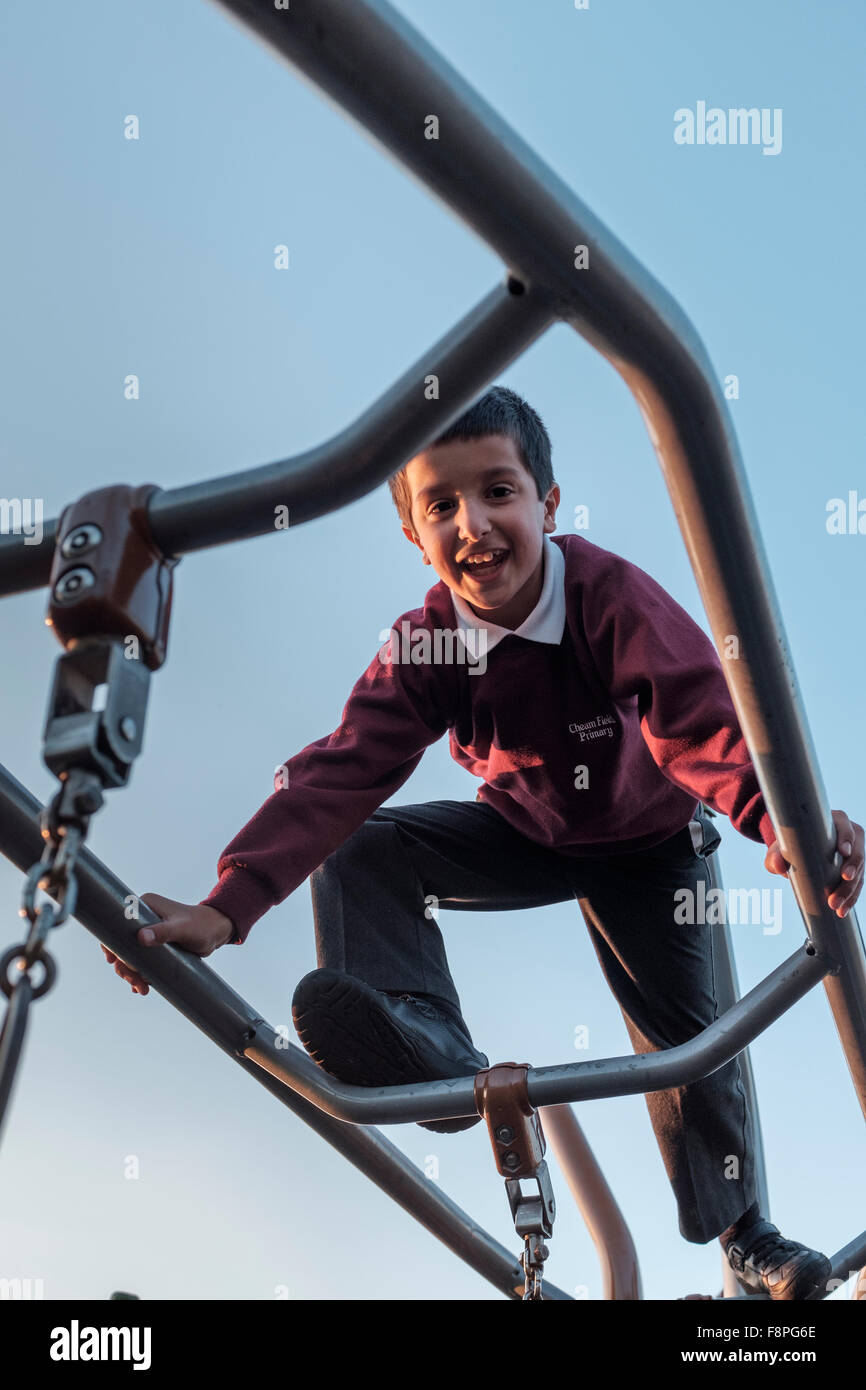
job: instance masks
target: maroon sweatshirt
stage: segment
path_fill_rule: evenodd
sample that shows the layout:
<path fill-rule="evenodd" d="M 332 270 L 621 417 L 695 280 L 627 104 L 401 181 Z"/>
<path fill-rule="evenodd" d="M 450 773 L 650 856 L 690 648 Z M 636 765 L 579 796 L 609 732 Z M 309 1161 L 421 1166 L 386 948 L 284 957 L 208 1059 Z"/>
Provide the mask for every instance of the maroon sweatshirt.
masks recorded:
<path fill-rule="evenodd" d="M 338 728 L 288 759 L 275 776 L 275 790 L 217 860 L 219 883 L 203 901 L 233 920 L 240 943 L 261 916 L 284 899 L 408 780 L 427 748 L 448 730 L 451 756 L 482 782 L 477 795 L 527 838 L 571 856 L 607 855 L 651 848 L 687 825 L 701 801 L 725 816 L 743 836 L 770 846 L 776 838 L 713 644 L 686 612 L 643 569 L 577 535 L 545 536 L 545 546 L 557 546 L 565 562 L 546 560 L 543 637 L 535 640 L 490 625 L 495 642 L 451 640 L 470 611 L 441 580 L 426 593 L 424 607 L 404 612 L 350 693 Z"/>

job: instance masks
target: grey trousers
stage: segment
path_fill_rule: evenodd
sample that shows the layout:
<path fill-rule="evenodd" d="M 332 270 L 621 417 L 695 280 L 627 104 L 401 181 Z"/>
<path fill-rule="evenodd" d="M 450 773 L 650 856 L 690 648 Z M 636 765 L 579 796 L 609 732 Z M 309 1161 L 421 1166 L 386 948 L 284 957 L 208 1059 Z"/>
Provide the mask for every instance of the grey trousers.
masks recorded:
<path fill-rule="evenodd" d="M 675 891 L 711 883 L 706 859 L 722 838 L 701 805 L 689 825 L 653 849 L 607 857 L 573 858 L 529 841 L 484 802 L 447 800 L 379 809 L 311 874 L 318 965 L 346 971 L 377 989 L 435 995 L 461 1010 L 436 917 L 439 908 L 472 911 L 521 910 L 576 898 L 605 977 L 619 1005 L 635 1054 L 664 1049 L 691 1039 L 717 1017 L 712 925 L 679 925 L 675 920 Z M 756 1200 L 753 1123 L 737 1058 L 707 1077 L 686 1086 L 644 1095 L 652 1125 L 678 1207 L 680 1232 L 687 1241 L 703 1244 L 722 1233 Z"/>

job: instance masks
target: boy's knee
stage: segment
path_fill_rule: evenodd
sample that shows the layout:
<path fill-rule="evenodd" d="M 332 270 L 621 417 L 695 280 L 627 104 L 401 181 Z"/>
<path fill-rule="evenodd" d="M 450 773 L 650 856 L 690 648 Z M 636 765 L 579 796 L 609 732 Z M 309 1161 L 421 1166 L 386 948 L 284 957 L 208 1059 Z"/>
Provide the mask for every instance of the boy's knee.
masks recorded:
<path fill-rule="evenodd" d="M 311 877 L 339 869 L 342 873 L 352 864 L 365 863 L 368 867 L 377 855 L 377 848 L 391 851 L 394 822 L 378 816 L 378 812 L 374 812 L 372 816 L 357 829 L 321 863 Z"/>

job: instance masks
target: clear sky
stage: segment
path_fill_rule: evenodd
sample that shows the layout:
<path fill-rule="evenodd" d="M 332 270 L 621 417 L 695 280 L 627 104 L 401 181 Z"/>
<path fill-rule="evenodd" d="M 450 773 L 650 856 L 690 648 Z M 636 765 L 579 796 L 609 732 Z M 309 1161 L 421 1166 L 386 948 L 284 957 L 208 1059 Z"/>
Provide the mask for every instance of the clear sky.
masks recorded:
<path fill-rule="evenodd" d="M 0 14 L 4 288 L 0 494 L 43 499 L 46 519 L 83 492 L 118 481 L 176 486 L 292 455 L 342 430 L 502 276 L 498 258 L 309 84 L 207 0 L 152 0 L 146 5 L 48 0 Z M 861 92 L 865 10 L 855 1 L 592 0 L 586 12 L 566 0 L 400 0 L 398 8 L 484 95 L 684 306 L 721 377 L 737 374 L 741 398 L 730 403 L 830 803 L 864 823 L 863 636 L 866 535 L 828 535 L 826 503 L 866 486 L 864 455 Z M 71 922 L 56 937 L 59 983 L 35 1008 L 5 1139 L 2 1276 L 43 1278 L 45 1297 L 105 1298 L 115 1288 L 154 1298 L 269 1299 L 284 1285 L 292 1298 L 487 1299 L 493 1291 L 153 993 L 141 999 L 116 977 L 91 934 Z M 218 854 L 272 791 L 274 766 L 337 726 L 349 689 L 377 651 L 379 631 L 421 601 L 434 576 L 404 539 L 385 484 L 357 504 L 290 531 L 189 556 L 178 566 L 168 662 L 153 681 L 143 757 L 91 826 L 90 847 L 134 889 L 195 903 L 214 886 Z M 499 379 L 527 396 L 549 427 L 562 496 L 558 530 L 568 533 L 577 504 L 590 507 L 588 539 L 641 565 L 709 630 L 661 473 L 635 403 L 615 371 L 571 330 L 559 324 Z M 574 903 L 522 914 L 441 914 L 453 973 L 476 1043 L 492 1058 L 548 1064 L 628 1053 L 628 1037 Z M 753 1045 L 774 1220 L 786 1234 L 832 1253 L 862 1229 L 863 1123 L 823 991 L 817 989 Z M 635 1235 L 647 1297 L 669 1298 L 720 1287 L 719 1246 L 685 1243 L 642 1096 L 587 1102 L 577 1112 Z M 43 801 L 55 788 L 39 748 L 56 643 L 44 625 L 45 591 L 3 601 L 2 762 Z M 220 950 L 209 962 L 274 1025 L 288 1024 L 294 984 L 316 964 L 308 883 L 256 924 L 245 947 Z M 439 1137 L 410 1124 L 384 1131 L 418 1164 L 435 1155 L 442 1187 L 510 1249 L 520 1253 L 484 1129 Z M 784 888 L 783 930 L 732 927 L 741 988 L 748 989 L 801 944 L 805 932 L 788 885 L 764 871 L 762 849 L 722 822 L 721 866 L 728 886 Z M 674 143 L 674 111 L 698 104 L 782 110 L 782 150 Z M 596 1252 L 552 1162 L 560 1208 L 547 1272 L 563 1288 L 602 1295 Z M 442 741 L 430 749 L 393 804 L 476 794 Z M 21 874 L 0 857 L 7 943 L 19 939 Z M 275 244 L 290 246 L 290 270 L 273 269 Z M 126 374 L 140 376 L 140 400 L 123 399 Z M 574 1052 L 575 1027 L 589 1026 L 590 1050 Z M 140 118 L 140 140 L 123 139 L 128 114 Z M 123 1177 L 128 1154 L 140 1160 L 138 1181 Z"/>

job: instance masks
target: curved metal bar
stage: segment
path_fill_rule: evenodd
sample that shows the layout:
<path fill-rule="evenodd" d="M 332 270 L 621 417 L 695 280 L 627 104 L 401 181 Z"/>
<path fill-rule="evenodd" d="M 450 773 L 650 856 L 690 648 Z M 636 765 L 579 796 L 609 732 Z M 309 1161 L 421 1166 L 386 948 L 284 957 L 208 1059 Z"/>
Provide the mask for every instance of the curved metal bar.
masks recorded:
<path fill-rule="evenodd" d="M 228 475 L 154 493 L 148 504 L 148 521 L 155 541 L 165 553 L 177 556 L 211 546 L 275 532 L 275 509 L 287 508 L 290 527 L 328 514 L 369 493 L 455 419 L 491 379 L 530 346 L 556 319 L 548 296 L 541 290 L 527 290 L 510 278 L 493 289 L 350 426 L 327 441 L 294 457 Z M 0 595 L 37 588 L 49 579 L 58 522 L 56 518 L 45 523 L 40 546 L 14 536 L 0 536 Z"/>
<path fill-rule="evenodd" d="M 663 1051 L 529 1069 L 527 1076 L 528 1098 L 534 1107 L 680 1087 L 712 1073 L 727 1062 L 824 977 L 831 965 L 805 945 L 694 1039 Z M 285 1040 L 265 1021 L 256 1022 L 253 1038 L 243 1046 L 243 1054 L 334 1116 L 352 1122 L 390 1123 L 465 1116 L 477 1114 L 474 1098 L 474 1077 L 387 1087 L 359 1087 L 340 1082 L 322 1072 L 299 1048 L 286 1049 Z"/>
<path fill-rule="evenodd" d="M 624 1216 L 571 1106 L 542 1107 L 539 1113 L 543 1128 L 596 1248 L 602 1272 L 604 1300 L 630 1301 L 643 1299 L 642 1283 L 636 1248 Z"/>
<path fill-rule="evenodd" d="M 480 1227 L 390 1141 L 376 1129 L 342 1123 L 242 1055 L 243 1043 L 262 1021 L 254 1009 L 197 956 L 169 944 L 148 948 L 137 945 L 135 935 L 140 926 L 159 919 L 144 903 L 138 905 L 139 920 L 129 920 L 124 913 L 136 897 L 86 846 L 79 854 L 75 868 L 80 892 L 74 915 L 89 932 L 145 975 L 152 987 L 280 1101 L 480 1275 L 511 1299 L 522 1299 L 524 1276 L 518 1259 Z M 0 765 L 0 824 L 3 830 L 2 852 L 24 872 L 39 858 L 43 845 L 39 823 L 40 803 L 9 771 Z M 544 1298 L 571 1301 L 569 1294 L 545 1281 Z M 309 1057 L 295 1046 L 299 1064 L 318 1070 Z"/>

